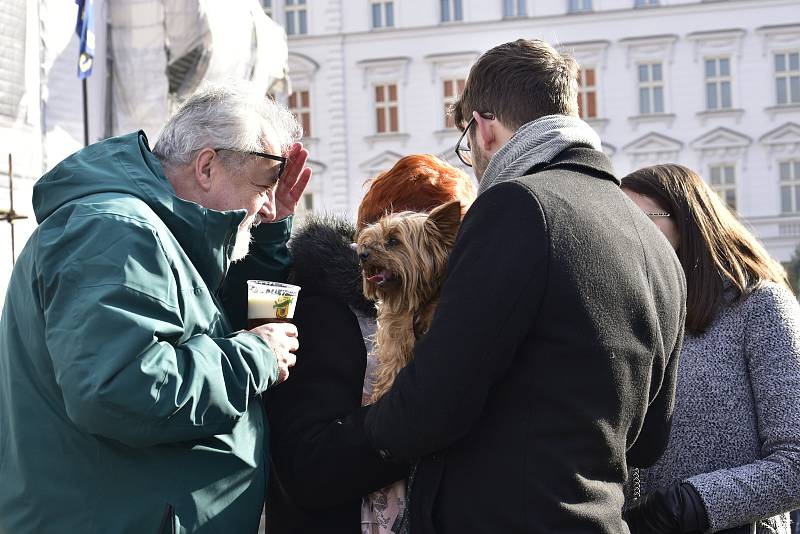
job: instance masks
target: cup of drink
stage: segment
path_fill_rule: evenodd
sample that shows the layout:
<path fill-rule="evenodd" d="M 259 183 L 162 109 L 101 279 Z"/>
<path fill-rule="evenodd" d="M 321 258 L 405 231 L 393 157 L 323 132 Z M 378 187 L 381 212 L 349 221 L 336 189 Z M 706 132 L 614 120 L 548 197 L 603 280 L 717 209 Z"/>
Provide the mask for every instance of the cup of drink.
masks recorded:
<path fill-rule="evenodd" d="M 263 280 L 248 280 L 248 329 L 272 322 L 285 322 L 292 320 L 300 287 L 295 285 Z"/>

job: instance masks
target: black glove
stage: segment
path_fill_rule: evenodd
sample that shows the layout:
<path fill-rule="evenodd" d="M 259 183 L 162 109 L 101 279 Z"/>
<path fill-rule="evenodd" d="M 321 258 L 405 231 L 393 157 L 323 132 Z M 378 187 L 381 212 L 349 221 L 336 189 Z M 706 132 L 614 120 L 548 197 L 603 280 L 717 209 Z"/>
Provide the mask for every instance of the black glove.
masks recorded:
<path fill-rule="evenodd" d="M 708 528 L 708 519 L 701 499 L 694 488 L 688 483 L 683 483 L 667 488 L 660 489 L 646 495 L 629 508 L 623 511 L 623 518 L 628 525 L 632 534 L 681 534 L 697 532 L 702 532 Z"/>

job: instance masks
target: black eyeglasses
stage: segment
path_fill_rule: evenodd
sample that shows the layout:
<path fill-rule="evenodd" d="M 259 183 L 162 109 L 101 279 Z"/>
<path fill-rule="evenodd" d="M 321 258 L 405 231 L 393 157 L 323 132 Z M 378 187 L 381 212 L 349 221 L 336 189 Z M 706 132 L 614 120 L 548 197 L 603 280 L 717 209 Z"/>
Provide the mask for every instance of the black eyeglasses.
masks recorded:
<path fill-rule="evenodd" d="M 475 122 L 475 117 L 473 116 L 467 124 L 462 133 L 455 148 L 455 152 L 461 162 L 467 166 L 472 167 L 473 163 L 471 152 L 471 149 L 466 138 L 467 134 L 472 126 Z M 488 113 L 478 113 L 484 118 L 488 120 L 495 120 L 495 115 Z"/>
<path fill-rule="evenodd" d="M 265 153 L 253 151 L 246 151 L 234 149 L 224 148 L 215 148 L 214 151 L 220 151 L 222 150 L 236 152 L 244 154 L 251 155 L 267 159 L 273 160 L 279 162 L 278 173 L 276 179 L 278 179 L 282 176 L 286 166 L 287 158 L 283 156 L 281 156 Z"/>

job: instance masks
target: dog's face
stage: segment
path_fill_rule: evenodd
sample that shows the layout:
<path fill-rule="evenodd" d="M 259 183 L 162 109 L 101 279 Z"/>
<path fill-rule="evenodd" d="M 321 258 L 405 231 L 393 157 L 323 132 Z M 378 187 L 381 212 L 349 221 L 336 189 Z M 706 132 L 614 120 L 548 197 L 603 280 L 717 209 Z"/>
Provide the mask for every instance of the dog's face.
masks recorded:
<path fill-rule="evenodd" d="M 460 223 L 461 211 L 459 201 L 453 201 L 433 209 L 430 214 L 407 212 L 386 215 L 376 223 L 361 230 L 357 239 L 357 251 L 362 265 L 363 289 L 366 297 L 373 300 L 379 300 L 386 304 L 397 305 L 404 302 L 411 310 L 432 296 L 444 275 L 448 255 L 454 241 Z"/>

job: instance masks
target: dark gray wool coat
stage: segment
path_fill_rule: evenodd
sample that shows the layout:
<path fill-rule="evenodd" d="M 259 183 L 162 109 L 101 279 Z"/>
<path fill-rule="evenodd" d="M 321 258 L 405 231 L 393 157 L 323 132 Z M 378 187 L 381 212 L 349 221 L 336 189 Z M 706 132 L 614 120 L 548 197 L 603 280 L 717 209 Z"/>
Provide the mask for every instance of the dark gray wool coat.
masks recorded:
<path fill-rule="evenodd" d="M 410 490 L 410 530 L 413 534 L 483 532 L 540 534 L 573 533 L 618 534 L 628 532 L 621 515 L 626 458 L 639 468 L 653 464 L 667 444 L 685 313 L 685 279 L 680 264 L 663 235 L 622 192 L 606 155 L 587 148 L 570 148 L 518 180 L 496 184 L 479 196 L 465 217 L 449 260 L 448 274 L 431 328 L 415 345 L 415 358 L 400 372 L 392 388 L 367 414 L 365 427 L 370 441 L 390 459 L 419 461 Z"/>
<path fill-rule="evenodd" d="M 712 532 L 760 520 L 758 533 L 790 534 L 788 511 L 800 507 L 800 306 L 789 290 L 769 282 L 741 302 L 729 305 L 721 311 L 705 333 L 699 336 L 685 335 L 679 366 L 674 417 L 667 450 L 653 467 L 642 471 L 642 493 L 687 480 L 699 493 L 707 512 Z"/>

